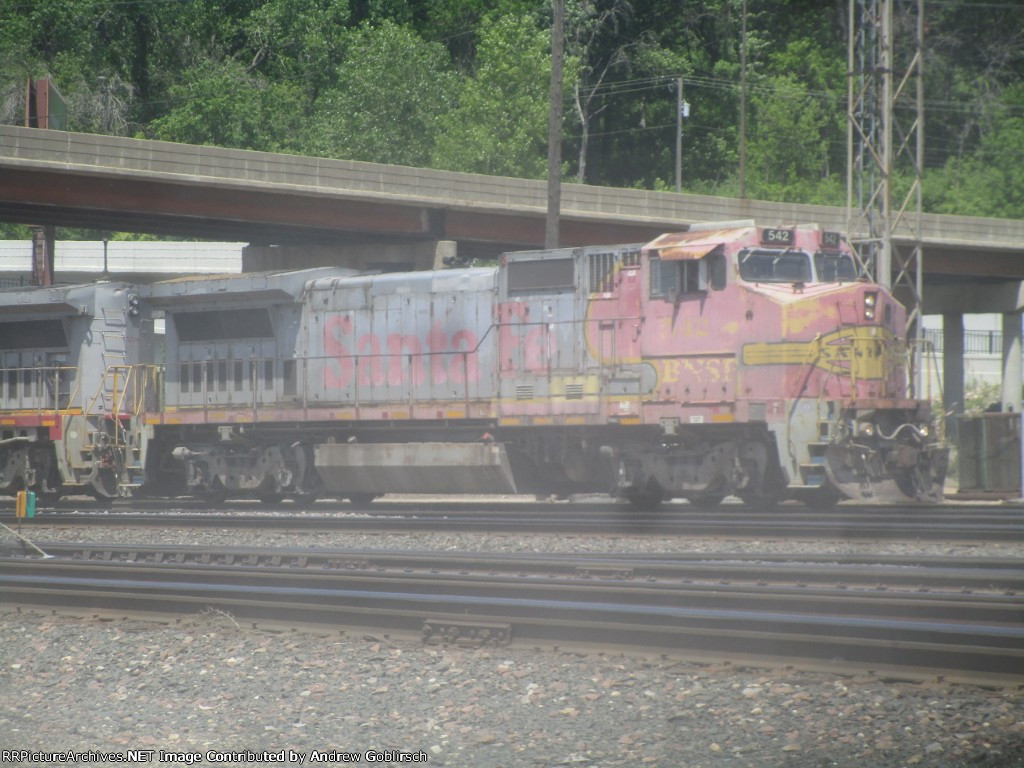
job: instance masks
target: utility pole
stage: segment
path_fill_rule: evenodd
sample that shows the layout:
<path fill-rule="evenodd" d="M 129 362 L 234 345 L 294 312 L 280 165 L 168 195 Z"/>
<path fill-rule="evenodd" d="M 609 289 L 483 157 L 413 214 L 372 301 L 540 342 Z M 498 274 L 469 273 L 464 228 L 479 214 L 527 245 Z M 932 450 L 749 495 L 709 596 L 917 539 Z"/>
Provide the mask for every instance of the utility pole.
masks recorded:
<path fill-rule="evenodd" d="M 681 192 L 681 165 L 682 143 L 682 120 L 689 117 L 689 103 L 683 100 L 683 78 L 678 76 L 676 84 L 677 96 L 676 115 L 677 119 L 676 132 L 675 165 L 675 189 L 677 193 Z"/>
<path fill-rule="evenodd" d="M 547 210 L 545 234 L 545 248 L 550 249 L 559 247 L 559 238 L 561 155 L 561 127 L 563 111 L 562 100 L 564 45 L 564 0 L 553 0 L 551 81 L 550 91 L 547 195 Z"/>
<path fill-rule="evenodd" d="M 675 161 L 675 192 L 681 193 L 681 156 L 682 134 L 682 95 L 683 81 L 680 76 L 677 80 L 677 95 L 676 116 L 677 120 L 676 133 Z"/>

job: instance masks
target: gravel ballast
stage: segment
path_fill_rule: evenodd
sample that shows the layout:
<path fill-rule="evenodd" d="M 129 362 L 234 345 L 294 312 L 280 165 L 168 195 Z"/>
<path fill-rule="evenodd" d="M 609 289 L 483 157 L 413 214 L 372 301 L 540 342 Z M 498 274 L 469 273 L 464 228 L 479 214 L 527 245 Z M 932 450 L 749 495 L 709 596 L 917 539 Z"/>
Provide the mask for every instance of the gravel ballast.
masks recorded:
<path fill-rule="evenodd" d="M 1020 692 L 943 684 L 919 684 L 804 672 L 708 667 L 668 660 L 495 649 L 432 648 L 369 637 L 327 637 L 301 632 L 264 632 L 236 626 L 230 616 L 213 612 L 164 626 L 129 620 L 104 622 L 31 614 L 0 614 L 0 734 L 2 749 L 120 751 L 151 748 L 201 754 L 203 761 L 258 765 L 257 759 L 206 761 L 207 753 L 293 751 L 308 756 L 335 751 L 354 754 L 367 766 L 366 751 L 390 751 L 425 757 L 429 766 L 792 766 L 1024 766 L 1024 727 Z"/>
<path fill-rule="evenodd" d="M 632 553 L 779 554 L 960 556 L 965 557 L 1024 558 L 1024 542 L 1010 541 L 998 542 L 890 541 L 884 542 L 817 539 L 737 539 L 612 535 L 567 535 L 459 533 L 387 533 L 328 531 L 285 531 L 264 529 L 147 528 L 41 525 L 36 524 L 24 532 L 41 545 L 47 540 L 66 542 L 101 542 L 113 545 L 160 545 L 370 549 L 425 551 L 525 553 Z"/>
<path fill-rule="evenodd" d="M 38 752 L 93 750 L 91 764 L 108 765 L 97 753 L 155 750 L 153 764 L 180 764 L 198 754 L 198 764 L 299 765 L 277 759 L 281 751 L 303 757 L 303 764 L 399 765 L 420 757 L 432 766 L 496 767 L 614 766 L 796 768 L 919 766 L 931 768 L 1024 766 L 1024 692 L 934 681 L 925 683 L 786 669 L 742 668 L 627 655 L 570 653 L 551 649 L 470 649 L 422 646 L 415 641 L 376 635 L 255 629 L 215 610 L 166 623 L 0 611 L 0 749 L 36 752 L 7 761 L 14 765 L 61 764 Z M 938 542 L 736 541 L 628 537 L 564 537 L 475 534 L 367 534 L 261 531 L 34 527 L 33 539 L 117 543 L 366 548 L 450 551 L 540 552 L 865 553 L 1021 557 L 1021 544 L 962 545 Z"/>

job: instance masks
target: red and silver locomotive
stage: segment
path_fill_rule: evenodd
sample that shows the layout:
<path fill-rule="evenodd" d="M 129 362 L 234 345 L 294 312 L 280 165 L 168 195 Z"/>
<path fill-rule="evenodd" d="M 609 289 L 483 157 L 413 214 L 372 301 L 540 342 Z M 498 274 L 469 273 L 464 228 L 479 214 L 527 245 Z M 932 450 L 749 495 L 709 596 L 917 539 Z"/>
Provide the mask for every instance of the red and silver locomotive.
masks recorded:
<path fill-rule="evenodd" d="M 762 228 L 742 223 L 705 225 L 639 245 L 506 253 L 497 267 L 367 275 L 340 269 L 168 281 L 137 292 L 145 316 L 163 312 L 166 323 L 162 374 L 135 372 L 134 382 L 156 382 L 159 392 L 138 394 L 134 412 L 108 415 L 131 454 L 110 463 L 126 467 L 121 483 L 157 493 L 191 493 L 215 500 L 240 495 L 307 500 L 326 494 L 364 500 L 388 492 L 612 493 L 642 507 L 675 497 L 711 507 L 729 494 L 758 505 L 789 498 L 827 505 L 843 498 L 940 500 L 948 455 L 928 402 L 907 398 L 904 310 L 886 290 L 859 277 L 852 254 L 838 234 L 811 227 Z M 64 434 L 52 433 L 55 454 Z"/>

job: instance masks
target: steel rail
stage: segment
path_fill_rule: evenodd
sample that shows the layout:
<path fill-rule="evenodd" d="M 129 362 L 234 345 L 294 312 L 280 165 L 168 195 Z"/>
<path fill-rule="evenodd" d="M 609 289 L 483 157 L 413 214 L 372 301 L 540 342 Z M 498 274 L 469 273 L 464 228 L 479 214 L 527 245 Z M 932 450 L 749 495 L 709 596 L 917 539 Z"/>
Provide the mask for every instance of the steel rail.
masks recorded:
<path fill-rule="evenodd" d="M 504 532 L 714 536 L 745 537 L 828 538 L 851 540 L 901 539 L 951 541 L 1024 541 L 1024 512 L 1016 510 L 993 513 L 967 513 L 945 518 L 916 514 L 908 516 L 892 512 L 887 519 L 872 513 L 862 516 L 856 507 L 819 515 L 780 509 L 773 516 L 721 510 L 711 513 L 680 506 L 680 511 L 640 515 L 620 506 L 615 512 L 597 514 L 586 508 L 561 507 L 557 513 L 524 507 L 457 512 L 431 509 L 377 510 L 344 514 L 306 514 L 88 513 L 55 513 L 39 515 L 23 523 L 26 527 L 51 525 L 164 527 L 171 525 L 182 527 L 293 530 Z M 0 522 L 14 526 L 18 521 L 10 516 L 0 516 Z"/>
<path fill-rule="evenodd" d="M 1017 597 L 853 590 L 760 584 L 736 586 L 560 577 L 534 578 L 455 573 L 435 574 L 295 571 L 289 567 L 265 568 L 6 558 L 0 560 L 0 586 L 6 602 L 185 613 L 209 606 L 246 621 L 290 621 L 420 632 L 425 639 L 470 644 L 507 641 L 627 645 L 683 654 L 696 652 L 768 657 L 776 660 L 822 662 L 838 658 L 847 663 L 924 675 L 961 673 L 1024 681 L 1024 608 Z"/>
<path fill-rule="evenodd" d="M 227 566 L 237 568 L 283 568 L 293 570 L 382 572 L 503 576 L 510 575 L 520 578 L 572 578 L 608 581 L 664 581 L 733 584 L 788 581 L 800 587 L 828 586 L 840 589 L 858 587 L 881 591 L 892 589 L 945 590 L 968 594 L 972 592 L 999 592 L 1009 595 L 1024 594 L 1024 562 L 1015 558 L 986 558 L 882 555 L 696 554 L 589 554 L 457 553 L 429 551 L 393 551 L 368 549 L 276 548 L 134 544 L 39 542 L 50 557 L 81 562 Z M 16 541 L 0 549 L 0 554 L 32 557 L 34 552 Z"/>
<path fill-rule="evenodd" d="M 311 509 L 320 512 L 441 512 L 452 514 L 529 510 L 538 514 L 564 513 L 568 510 L 579 509 L 588 514 L 660 518 L 667 515 L 684 514 L 707 515 L 708 511 L 682 501 L 668 501 L 652 511 L 637 510 L 625 503 L 605 496 L 581 495 L 561 500 L 539 500 L 529 496 L 446 496 L 387 495 L 370 503 L 356 504 L 343 499 L 324 498 L 305 507 L 289 502 L 267 505 L 257 500 L 229 500 L 218 505 L 216 510 L 224 512 L 262 511 L 283 514 L 302 514 Z M 749 506 L 729 497 L 712 514 L 739 514 L 757 516 L 774 516 L 781 514 L 819 518 L 853 514 L 890 519 L 894 516 L 923 517 L 1024 515 L 1024 502 L 956 501 L 940 504 L 873 504 L 861 502 L 846 502 L 829 508 L 812 508 L 796 502 L 785 502 L 773 507 Z M 141 498 L 97 500 L 90 497 L 65 497 L 45 507 L 47 512 L 86 511 L 129 511 L 142 510 L 165 511 L 169 509 L 201 511 L 210 509 L 208 502 L 193 498 Z"/>
<path fill-rule="evenodd" d="M 403 570 L 316 572 L 209 565 L 161 565 L 66 561 L 54 562 L 34 559 L 17 563 L 0 563 L 3 572 L 40 575 L 40 579 L 102 579 L 112 584 L 127 579 L 133 584 L 182 584 L 189 588 L 204 583 L 274 590 L 284 583 L 288 588 L 330 591 L 342 586 L 347 590 L 411 594 L 530 598 L 598 601 L 602 604 L 624 603 L 657 606 L 684 604 L 691 607 L 718 608 L 725 606 L 756 612 L 771 604 L 777 610 L 799 614 L 810 613 L 837 616 L 909 617 L 946 622 L 984 622 L 1010 624 L 1024 619 L 1024 604 L 1013 595 L 995 594 L 898 591 L 828 587 L 781 581 L 769 571 L 759 583 L 717 583 L 647 579 L 641 581 L 593 580 L 575 576 L 487 574 L 463 570 L 456 573 L 411 574 Z"/>

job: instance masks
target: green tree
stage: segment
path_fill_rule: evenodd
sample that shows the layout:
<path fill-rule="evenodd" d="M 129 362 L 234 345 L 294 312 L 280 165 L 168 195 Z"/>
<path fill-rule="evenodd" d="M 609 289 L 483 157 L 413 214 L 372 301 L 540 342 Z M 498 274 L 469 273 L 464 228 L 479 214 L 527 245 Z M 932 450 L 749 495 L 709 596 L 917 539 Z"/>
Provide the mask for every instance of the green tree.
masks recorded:
<path fill-rule="evenodd" d="M 961 159 L 951 158 L 944 168 L 929 172 L 925 177 L 925 199 L 928 209 L 939 213 L 1024 219 L 1024 116 L 1007 116 L 998 122 L 991 132 L 986 133 L 977 151 Z"/>
<path fill-rule="evenodd" d="M 417 4 L 422 13 L 414 19 L 413 25 L 425 39 L 445 44 L 458 71 L 465 72 L 473 71 L 476 49 L 484 19 L 489 16 L 523 15 L 537 12 L 539 3 L 535 0 L 442 0 L 444 1 Z M 546 2 L 545 9 L 551 4 Z"/>
<path fill-rule="evenodd" d="M 73 130 L 108 135 L 124 136 L 131 133 L 133 108 L 136 98 L 134 86 L 115 72 L 108 75 L 99 75 L 91 82 L 86 82 L 83 78 L 75 83 L 69 107 L 69 117 Z"/>
<path fill-rule="evenodd" d="M 336 69 L 335 86 L 326 92 L 318 102 L 307 134 L 306 149 L 318 155 L 414 166 L 428 166 L 443 115 L 453 108 L 458 81 L 443 45 L 425 42 L 409 28 L 385 20 L 377 27 L 365 25 L 352 33 L 344 60 Z"/>
<path fill-rule="evenodd" d="M 481 29 L 474 76 L 464 80 L 457 108 L 450 112 L 435 147 L 433 162 L 438 167 L 452 170 L 539 179 L 546 175 L 547 125 L 551 64 L 550 57 L 550 31 L 539 26 L 537 18 L 528 14 L 486 18 Z"/>
<path fill-rule="evenodd" d="M 311 105 L 332 80 L 334 69 L 342 60 L 349 17 L 349 0 L 272 0 L 261 4 L 244 20 L 243 25 L 251 50 L 248 69 L 262 72 L 274 83 L 288 82 L 300 86 Z"/>
<path fill-rule="evenodd" d="M 96 12 L 94 4 L 75 0 L 34 0 L 34 2 L 0 2 L 0 50 L 8 51 L 22 49 L 32 57 L 46 63 L 50 72 L 56 76 L 62 76 L 77 68 L 90 67 L 103 53 L 93 47 Z"/>
<path fill-rule="evenodd" d="M 821 199 L 822 195 L 831 197 L 830 191 L 837 194 L 843 185 L 837 183 L 829 187 L 829 132 L 836 113 L 823 101 L 790 76 L 780 75 L 764 80 L 751 98 L 753 128 L 748 142 L 748 185 L 752 197 L 789 202 L 828 202 L 839 205 L 840 199 L 828 200 Z"/>
<path fill-rule="evenodd" d="M 207 60 L 183 73 L 183 82 L 171 88 L 170 95 L 176 104 L 166 115 L 153 121 L 149 127 L 154 138 L 170 141 L 269 151 L 294 151 L 298 149 L 296 138 L 300 127 L 302 99 L 298 89 L 286 83 L 270 83 L 265 78 L 248 72 L 244 66 L 233 60 Z"/>
<path fill-rule="evenodd" d="M 551 0 L 156 0 L 0 0 L 0 122 L 22 123 L 26 78 L 52 75 L 68 102 L 71 129 L 360 158 L 531 177 L 544 176 Z M 675 139 L 675 78 L 683 76 L 691 113 L 683 132 L 683 185 L 686 190 L 733 195 L 737 190 L 741 0 L 568 0 L 571 63 L 567 63 L 566 106 L 565 157 L 576 156 L 575 171 L 589 183 L 646 188 L 672 186 Z M 1012 3 L 959 0 L 926 6 L 926 208 L 957 213 L 1020 217 L 1024 196 L 1018 175 L 1024 102 L 1018 91 L 1024 79 L 1024 17 Z M 748 195 L 804 202 L 841 202 L 845 169 L 846 3 L 811 0 L 746 0 L 748 36 Z M 901 56 L 913 39 L 914 20 L 897 4 L 895 34 Z"/>
<path fill-rule="evenodd" d="M 25 115 L 26 85 L 28 79 L 40 73 L 40 65 L 33 60 L 27 48 L 23 46 L 14 46 L 0 50 L 0 124 L 23 124 Z"/>
<path fill-rule="evenodd" d="M 633 11 L 632 3 L 627 0 L 573 0 L 567 4 L 567 21 L 566 25 L 567 51 L 578 62 L 576 79 L 570 98 L 579 130 L 576 179 L 580 183 L 586 183 L 591 122 L 610 106 L 610 101 L 603 98 L 605 81 L 617 76 L 628 77 L 634 55 L 646 45 L 646 37 L 631 41 L 623 40 L 619 33 L 620 27 L 627 22 Z"/>

